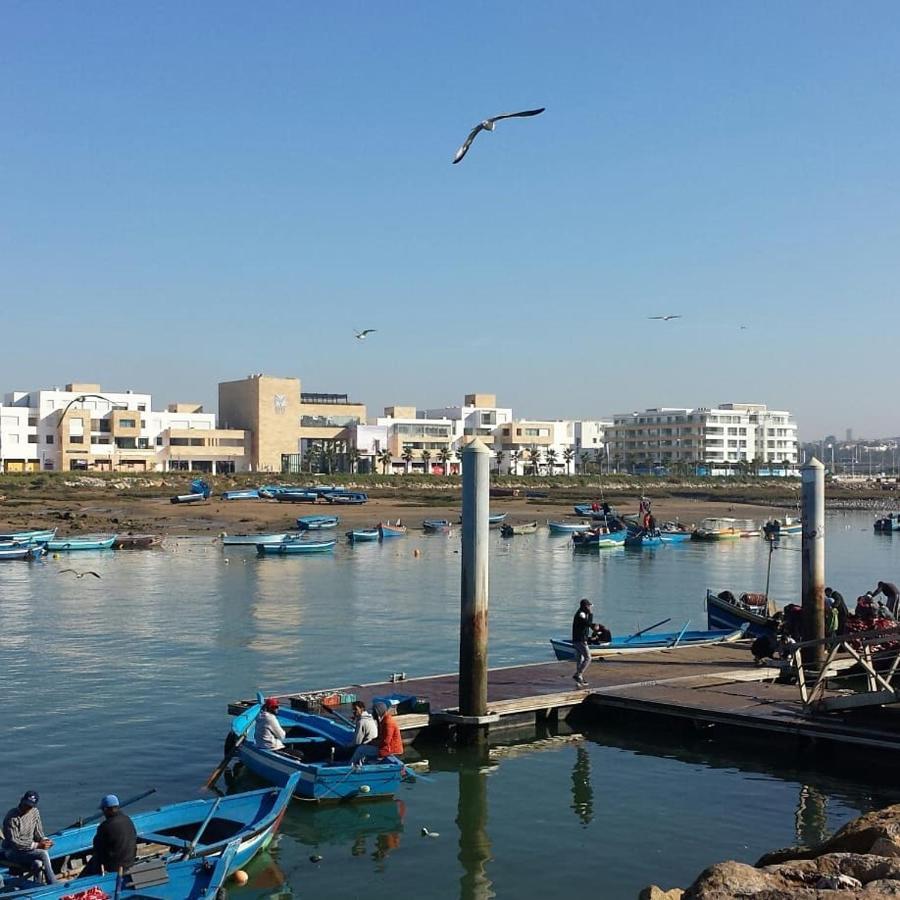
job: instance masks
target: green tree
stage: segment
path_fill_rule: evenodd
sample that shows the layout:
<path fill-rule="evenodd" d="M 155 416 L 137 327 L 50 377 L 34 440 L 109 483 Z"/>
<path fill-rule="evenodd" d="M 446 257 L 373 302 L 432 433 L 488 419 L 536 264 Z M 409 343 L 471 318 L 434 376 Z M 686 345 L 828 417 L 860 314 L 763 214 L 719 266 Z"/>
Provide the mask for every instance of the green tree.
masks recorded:
<path fill-rule="evenodd" d="M 541 462 L 541 451 L 539 447 L 533 444 L 529 449 L 529 456 L 531 464 L 532 473 L 533 477 L 539 475 Z"/>
<path fill-rule="evenodd" d="M 553 447 L 549 447 L 545 453 L 545 457 L 547 465 L 548 473 L 551 476 L 555 474 L 555 468 L 557 464 L 557 452 Z"/>
<path fill-rule="evenodd" d="M 427 448 L 422 450 L 420 455 L 423 462 L 424 470 L 424 474 L 429 475 L 431 474 L 430 460 L 432 455 L 430 449 L 429 451 Z"/>
<path fill-rule="evenodd" d="M 392 455 L 390 449 L 384 449 L 379 453 L 377 458 L 382 467 L 382 473 L 386 475 L 390 470 L 392 463 Z"/>
<path fill-rule="evenodd" d="M 348 448 L 347 455 L 347 459 L 350 473 L 354 475 L 357 471 L 361 456 L 359 451 L 355 446 Z"/>
<path fill-rule="evenodd" d="M 309 444 L 303 456 L 301 468 L 305 467 L 307 471 L 311 473 L 315 471 L 318 460 L 318 449 L 313 444 Z"/>
<path fill-rule="evenodd" d="M 563 458 L 565 466 L 565 474 L 569 475 L 573 474 L 572 462 L 575 457 L 575 450 L 570 446 L 566 446 L 563 451 Z"/>
<path fill-rule="evenodd" d="M 448 447 L 441 447 L 437 453 L 437 457 L 442 467 L 445 476 L 449 475 L 449 464 L 452 454 Z"/>
<path fill-rule="evenodd" d="M 401 456 L 406 465 L 405 472 L 408 476 L 410 472 L 411 464 L 415 454 L 411 446 L 407 445 L 403 449 Z"/>

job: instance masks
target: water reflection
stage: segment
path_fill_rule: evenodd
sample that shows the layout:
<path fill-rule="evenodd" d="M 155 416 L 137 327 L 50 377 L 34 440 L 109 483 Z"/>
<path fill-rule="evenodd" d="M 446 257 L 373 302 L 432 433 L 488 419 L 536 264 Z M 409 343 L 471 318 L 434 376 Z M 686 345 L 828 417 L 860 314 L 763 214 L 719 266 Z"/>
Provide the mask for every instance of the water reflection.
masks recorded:
<path fill-rule="evenodd" d="M 458 859 L 463 869 L 460 879 L 460 900 L 486 900 L 495 896 L 492 884 L 487 872 L 487 863 L 492 860 L 491 843 L 487 830 L 488 816 L 488 800 L 487 779 L 491 766 L 486 747 L 482 752 L 471 752 L 460 764 L 458 775 L 458 809 L 456 821 L 459 830 Z"/>
<path fill-rule="evenodd" d="M 577 747 L 572 770 L 572 808 L 584 827 L 590 825 L 593 819 L 593 790 L 591 782 L 591 772 L 590 757 L 586 747 Z"/>
<path fill-rule="evenodd" d="M 798 844 L 806 846 L 812 846 L 822 842 L 829 836 L 827 798 L 821 791 L 812 785 L 802 784 L 799 791 L 798 800 L 795 815 L 795 831 Z"/>

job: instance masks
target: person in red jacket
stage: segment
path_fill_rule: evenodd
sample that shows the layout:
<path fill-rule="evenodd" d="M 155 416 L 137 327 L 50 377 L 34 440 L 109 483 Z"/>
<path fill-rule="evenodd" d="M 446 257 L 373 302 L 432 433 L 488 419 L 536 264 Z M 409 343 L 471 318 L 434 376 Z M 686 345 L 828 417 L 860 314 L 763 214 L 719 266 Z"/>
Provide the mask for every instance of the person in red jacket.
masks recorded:
<path fill-rule="evenodd" d="M 355 764 L 367 759 L 376 761 L 402 754 L 404 749 L 400 732 L 393 715 L 393 711 L 381 701 L 374 703 L 373 712 L 378 722 L 378 733 L 375 741 L 367 744 L 363 744 L 357 747 L 351 760 L 351 764 Z"/>

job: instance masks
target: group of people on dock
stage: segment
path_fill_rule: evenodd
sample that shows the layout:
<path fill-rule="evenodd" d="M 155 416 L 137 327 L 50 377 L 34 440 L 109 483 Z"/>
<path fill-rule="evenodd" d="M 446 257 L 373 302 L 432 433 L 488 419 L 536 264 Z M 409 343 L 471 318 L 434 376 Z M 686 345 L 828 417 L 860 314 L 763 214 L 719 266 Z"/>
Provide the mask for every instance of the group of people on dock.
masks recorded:
<path fill-rule="evenodd" d="M 22 796 L 18 804 L 7 812 L 3 820 L 0 850 L 0 861 L 40 883 L 53 884 L 58 880 L 51 863 L 49 852 L 54 843 L 45 834 L 38 806 L 40 797 L 37 791 L 28 790 Z M 137 835 L 133 822 L 121 809 L 118 797 L 112 793 L 101 798 L 100 807 L 103 818 L 93 839 L 92 856 L 78 876 L 99 875 L 126 869 L 135 862 L 137 854 Z M 0 889 L 4 881 L 0 877 Z"/>

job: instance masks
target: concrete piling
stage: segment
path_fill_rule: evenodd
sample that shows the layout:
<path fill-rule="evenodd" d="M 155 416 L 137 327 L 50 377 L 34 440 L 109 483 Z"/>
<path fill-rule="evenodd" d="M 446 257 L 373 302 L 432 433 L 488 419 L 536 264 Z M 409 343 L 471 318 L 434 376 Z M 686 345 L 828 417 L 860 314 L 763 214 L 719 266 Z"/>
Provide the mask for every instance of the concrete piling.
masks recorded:
<path fill-rule="evenodd" d="M 801 469 L 801 495 L 802 545 L 801 549 L 802 585 L 803 637 L 805 641 L 822 640 L 825 636 L 824 592 L 825 588 L 825 532 L 824 465 L 813 456 Z M 820 668 L 825 659 L 825 648 L 822 644 L 807 649 L 803 664 Z"/>

